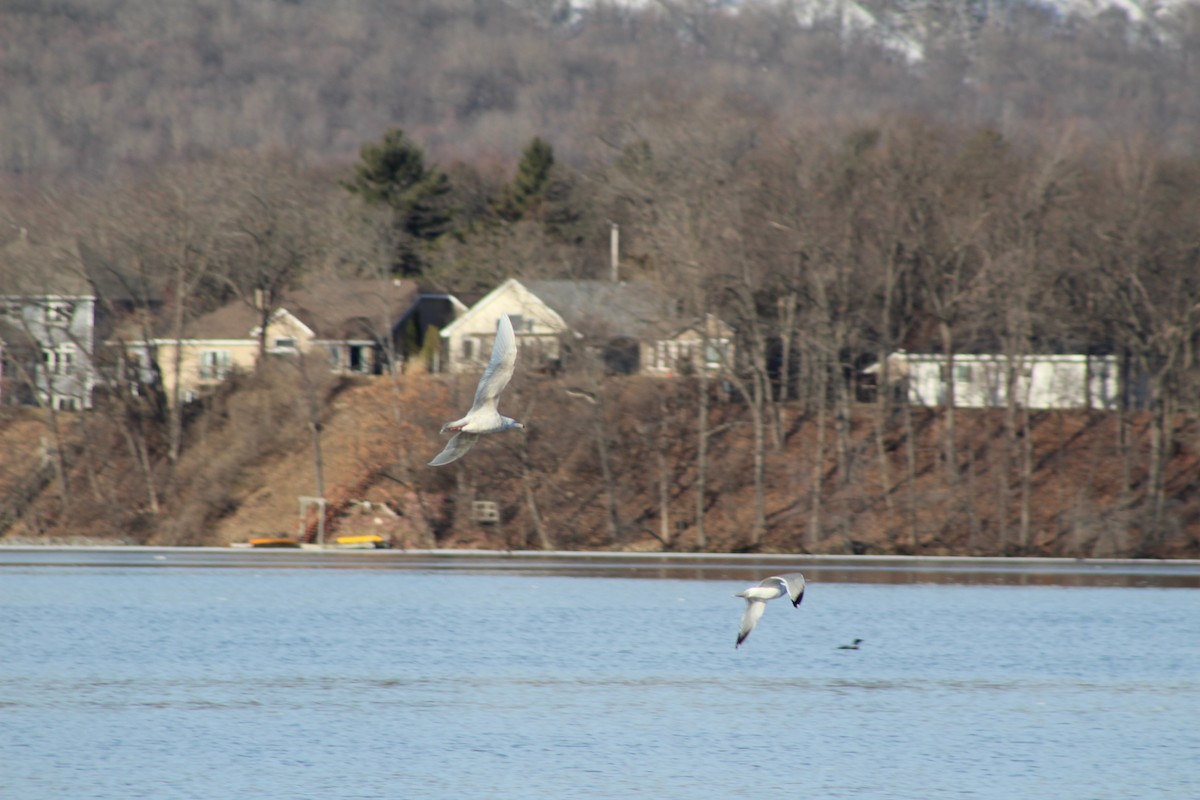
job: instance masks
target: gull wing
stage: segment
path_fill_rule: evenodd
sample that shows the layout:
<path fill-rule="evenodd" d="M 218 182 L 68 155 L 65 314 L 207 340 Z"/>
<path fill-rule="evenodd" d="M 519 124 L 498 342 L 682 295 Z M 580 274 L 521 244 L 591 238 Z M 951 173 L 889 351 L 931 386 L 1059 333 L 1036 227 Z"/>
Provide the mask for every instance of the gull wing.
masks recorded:
<path fill-rule="evenodd" d="M 500 394 L 510 381 L 514 372 L 517 349 L 514 331 L 508 315 L 501 315 L 490 360 L 478 384 L 472 407 L 466 416 L 470 416 L 483 409 L 495 411 Z"/>
<path fill-rule="evenodd" d="M 800 573 L 791 573 L 767 579 L 768 580 L 782 580 L 785 584 L 787 593 L 794 607 L 798 607 L 801 603 L 803 598 L 805 587 L 805 581 L 804 576 Z"/>
<path fill-rule="evenodd" d="M 765 601 L 756 599 L 746 599 L 747 605 L 741 620 L 740 626 L 735 649 L 746 639 L 754 628 L 761 617 L 765 609 Z"/>
<path fill-rule="evenodd" d="M 439 466 L 448 464 L 460 458 L 468 452 L 478 439 L 480 435 L 460 432 L 452 436 L 443 449 L 429 464 L 429 466 Z"/>

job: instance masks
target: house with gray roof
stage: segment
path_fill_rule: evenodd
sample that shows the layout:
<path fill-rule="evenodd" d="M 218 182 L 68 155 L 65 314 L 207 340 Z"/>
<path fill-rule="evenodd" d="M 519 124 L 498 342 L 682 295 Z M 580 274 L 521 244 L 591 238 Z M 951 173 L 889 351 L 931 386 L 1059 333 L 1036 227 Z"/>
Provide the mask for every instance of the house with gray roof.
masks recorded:
<path fill-rule="evenodd" d="M 479 300 L 441 332 L 443 370 L 453 373 L 481 370 L 489 358 L 498 319 L 502 314 L 511 317 L 523 363 L 537 369 L 552 371 L 575 368 L 586 359 L 599 359 L 609 374 L 645 374 L 670 376 L 701 368 L 715 371 L 732 359 L 733 331 L 725 324 L 711 318 L 704 324 L 682 318 L 675 301 L 647 284 L 599 281 L 539 280 L 524 282 L 511 277 Z"/>

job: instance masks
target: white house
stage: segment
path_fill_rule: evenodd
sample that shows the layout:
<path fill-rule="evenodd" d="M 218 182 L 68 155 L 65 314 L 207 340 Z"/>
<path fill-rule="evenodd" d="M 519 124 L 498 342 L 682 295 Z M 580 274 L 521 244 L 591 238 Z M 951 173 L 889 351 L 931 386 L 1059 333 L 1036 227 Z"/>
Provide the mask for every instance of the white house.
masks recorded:
<path fill-rule="evenodd" d="M 609 373 L 670 376 L 691 368 L 719 369 L 733 357 L 732 331 L 725 323 L 710 317 L 705 325 L 685 321 L 673 312 L 675 304 L 647 285 L 604 281 L 537 280 L 525 283 L 510 277 L 442 330 L 444 370 L 455 373 L 481 369 L 489 358 L 499 316 L 510 316 L 524 363 L 551 368 L 564 366 L 564 362 L 586 350 L 600 357 Z M 708 346 L 704 353 L 701 345 L 707 333 Z"/>
<path fill-rule="evenodd" d="M 89 294 L 50 294 L 0 295 L 0 329 L 8 345 L 0 349 L 0 357 L 9 368 L 0 367 L 0 378 L 7 377 L 7 382 L 0 380 L 0 402 L 11 403 L 33 402 L 63 410 L 78 410 L 91 408 L 93 391 L 97 380 L 93 362 L 96 298 Z"/>
<path fill-rule="evenodd" d="M 80 260 L 73 242 L 33 243 L 25 230 L 21 228 L 20 235 L 0 248 L 0 338 L 5 342 L 0 355 L 4 362 L 0 383 L 0 402 L 8 404 L 36 404 L 64 410 L 90 409 L 97 376 L 93 361 L 97 319 L 97 302 L 89 284 L 76 267 Z"/>
<path fill-rule="evenodd" d="M 489 359 L 499 317 L 509 315 L 524 358 L 532 357 L 549 362 L 558 361 L 562 356 L 560 337 L 570 332 L 570 327 L 562 317 L 515 278 L 510 278 L 482 298 L 440 331 L 443 352 L 442 363 L 444 371 L 457 373 L 481 369 Z"/>
<path fill-rule="evenodd" d="M 1022 356 L 1013 363 L 1006 356 L 998 354 L 956 354 L 954 358 L 955 406 L 970 408 L 1002 407 L 1007 406 L 1010 364 L 1016 368 L 1015 385 L 1017 403 L 1024 408 L 1041 409 L 1092 408 L 1111 410 L 1119 407 L 1121 395 L 1119 360 L 1115 355 L 1093 356 L 1078 354 L 1031 354 Z M 936 406 L 945 404 L 948 387 L 945 356 L 941 354 L 918 354 L 899 351 L 889 356 L 889 380 L 906 382 L 908 402 L 917 405 Z M 867 372 L 879 372 L 877 364 Z"/>

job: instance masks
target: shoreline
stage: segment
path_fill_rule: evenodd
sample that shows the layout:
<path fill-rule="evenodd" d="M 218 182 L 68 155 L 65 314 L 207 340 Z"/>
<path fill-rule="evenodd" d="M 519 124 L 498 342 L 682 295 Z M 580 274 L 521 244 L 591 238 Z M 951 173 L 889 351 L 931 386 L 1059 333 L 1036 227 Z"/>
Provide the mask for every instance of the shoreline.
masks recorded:
<path fill-rule="evenodd" d="M 774 572 L 803 571 L 810 580 L 818 583 L 1043 585 L 1048 586 L 1111 586 L 1149 588 L 1200 588 L 1200 560 L 890 555 L 668 553 L 608 551 L 527 551 L 436 549 L 407 550 L 393 549 L 181 547 L 101 544 L 32 544 L 0 543 L 0 572 L 10 569 L 166 568 L 227 569 L 349 569 L 476 574 L 654 579 L 756 581 Z"/>
<path fill-rule="evenodd" d="M 799 561 L 910 565 L 936 563 L 975 565 L 995 564 L 1052 565 L 1175 565 L 1200 567 L 1200 559 L 1138 558 L 1102 558 L 1035 556 L 985 556 L 951 555 L 758 553 L 684 552 L 578 550 L 516 550 L 449 548 L 404 549 L 398 548 L 364 549 L 307 546 L 300 548 L 244 548 L 225 546 L 175 546 L 108 543 L 100 544 L 39 544 L 24 542 L 11 543 L 0 541 L 0 551 L 67 552 L 247 553 L 339 555 L 378 557 L 431 556 L 440 557 L 542 559 L 612 559 L 636 561 L 662 560 L 679 562 L 688 560 L 744 562 L 757 561 Z"/>

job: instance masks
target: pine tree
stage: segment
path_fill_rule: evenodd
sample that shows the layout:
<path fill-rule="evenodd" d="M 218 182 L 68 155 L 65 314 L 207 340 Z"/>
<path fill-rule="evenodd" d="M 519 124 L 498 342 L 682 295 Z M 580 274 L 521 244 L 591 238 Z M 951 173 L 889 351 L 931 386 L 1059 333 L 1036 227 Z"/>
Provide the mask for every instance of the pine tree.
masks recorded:
<path fill-rule="evenodd" d="M 409 140 L 401 129 L 392 129 L 386 133 L 381 143 L 365 143 L 360 150 L 361 159 L 350 180 L 343 182 L 343 186 L 371 206 L 385 206 L 391 210 L 395 243 L 394 269 L 403 274 L 418 274 L 424 269 L 423 250 L 453 230 L 455 218 L 449 199 L 451 188 L 447 175 L 440 168 L 427 166 L 422 149 Z"/>
<path fill-rule="evenodd" d="M 552 146 L 539 137 L 534 137 L 524 150 L 512 184 L 508 186 L 494 204 L 494 209 L 497 215 L 507 222 L 514 222 L 526 217 L 540 204 L 551 181 L 551 173 L 555 163 Z"/>

